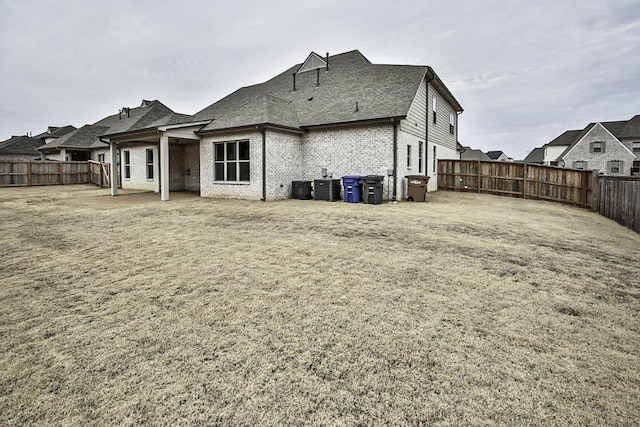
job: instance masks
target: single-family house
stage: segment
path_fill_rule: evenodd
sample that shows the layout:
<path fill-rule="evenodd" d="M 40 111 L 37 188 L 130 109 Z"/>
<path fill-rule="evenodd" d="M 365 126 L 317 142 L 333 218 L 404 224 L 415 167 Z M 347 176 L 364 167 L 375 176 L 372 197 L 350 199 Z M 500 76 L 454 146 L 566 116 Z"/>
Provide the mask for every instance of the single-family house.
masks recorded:
<path fill-rule="evenodd" d="M 0 142 L 0 160 L 7 161 L 32 161 L 40 159 L 40 153 L 37 148 L 42 146 L 45 141 L 52 141 L 74 130 L 76 128 L 70 125 L 63 127 L 59 127 L 49 126 L 47 130 L 41 134 L 34 136 L 27 135 L 17 136 L 13 136 L 7 140 Z"/>
<path fill-rule="evenodd" d="M 640 115 L 636 115 L 628 121 L 600 122 L 591 123 L 581 130 L 568 130 L 541 148 L 543 155 L 542 164 L 563 166 L 568 168 L 597 170 L 606 175 L 628 175 L 639 173 L 640 167 Z M 525 160 L 525 162 L 534 162 L 535 149 Z"/>
<path fill-rule="evenodd" d="M 488 161 L 492 161 L 491 160 L 488 155 L 479 149 L 473 149 L 470 147 L 463 147 L 463 151 L 462 151 L 459 159 L 464 160 Z"/>
<path fill-rule="evenodd" d="M 268 200 L 291 197 L 291 183 L 295 180 L 311 180 L 327 175 L 336 178 L 349 174 L 385 176 L 385 185 L 390 185 L 392 198 L 406 198 L 405 174 L 424 174 L 435 178 L 437 173 L 437 159 L 460 157 L 457 149 L 458 115 L 464 110 L 432 68 L 427 66 L 373 64 L 357 50 L 340 54 L 321 56 L 313 52 L 302 62 L 293 66 L 266 82 L 241 88 L 194 114 L 190 119 L 161 120 L 142 127 L 107 132 L 100 138 L 110 143 L 110 156 L 114 163 L 120 153 L 123 188 L 152 188 L 160 192 L 162 200 L 168 200 L 170 191 L 185 189 L 199 192 L 203 197 L 257 199 Z M 436 179 L 431 179 L 429 190 L 436 189 Z M 112 195 L 117 194 L 117 187 L 111 186 Z"/>
<path fill-rule="evenodd" d="M 507 156 L 503 151 L 489 151 L 485 154 L 489 157 L 490 160 L 495 161 L 509 162 L 513 160 Z"/>

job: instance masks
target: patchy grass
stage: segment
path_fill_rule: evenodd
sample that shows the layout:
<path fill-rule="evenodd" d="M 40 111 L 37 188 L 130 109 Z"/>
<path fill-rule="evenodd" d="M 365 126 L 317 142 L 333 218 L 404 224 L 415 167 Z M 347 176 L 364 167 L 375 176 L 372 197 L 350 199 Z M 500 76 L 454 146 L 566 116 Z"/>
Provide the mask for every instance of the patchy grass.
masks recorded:
<path fill-rule="evenodd" d="M 0 190 L 0 425 L 35 424 L 436 424 L 631 425 L 640 420 L 640 236 L 594 213 L 556 204 L 473 194 L 442 193 L 431 195 L 427 204 L 372 205 L 289 200 L 270 203 L 178 197 L 164 204 L 157 195 L 105 196 L 106 191 L 84 186 Z"/>

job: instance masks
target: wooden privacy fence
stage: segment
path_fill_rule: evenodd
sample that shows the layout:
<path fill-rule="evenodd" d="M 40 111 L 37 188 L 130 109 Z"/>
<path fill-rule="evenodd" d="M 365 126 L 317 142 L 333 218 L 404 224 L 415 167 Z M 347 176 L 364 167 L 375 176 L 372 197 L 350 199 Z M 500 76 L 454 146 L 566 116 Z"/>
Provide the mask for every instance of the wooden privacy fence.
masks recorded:
<path fill-rule="evenodd" d="M 586 208 L 593 208 L 593 188 L 598 176 L 596 172 L 510 162 L 499 162 L 464 160 L 438 160 L 438 188 L 445 190 L 475 192 L 553 201 L 576 205 Z"/>
<path fill-rule="evenodd" d="M 616 177 L 602 176 L 598 178 L 597 211 L 602 215 L 613 220 L 626 227 L 640 233 L 640 177 Z"/>
<path fill-rule="evenodd" d="M 10 162 L 0 162 L 0 187 L 17 186 L 57 185 L 72 184 L 83 184 L 92 183 L 101 186 L 108 186 L 110 173 L 109 165 L 91 161 L 71 161 L 67 162 L 37 161 L 30 162 L 26 161 L 14 161 Z"/>

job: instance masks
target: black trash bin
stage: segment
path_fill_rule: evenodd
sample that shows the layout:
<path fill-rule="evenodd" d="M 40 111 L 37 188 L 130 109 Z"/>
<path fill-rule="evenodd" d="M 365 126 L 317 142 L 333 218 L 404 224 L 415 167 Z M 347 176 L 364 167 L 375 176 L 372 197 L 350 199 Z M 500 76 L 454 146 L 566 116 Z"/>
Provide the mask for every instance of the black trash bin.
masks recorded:
<path fill-rule="evenodd" d="M 341 184 L 340 179 L 320 179 L 318 180 L 314 180 L 314 198 L 317 200 L 332 201 L 336 201 L 341 199 Z"/>
<path fill-rule="evenodd" d="M 369 204 L 382 204 L 383 198 L 383 184 L 384 176 L 374 175 L 369 175 L 362 178 L 362 184 L 363 188 L 362 192 L 363 202 Z"/>
<path fill-rule="evenodd" d="M 308 200 L 312 198 L 312 190 L 311 181 L 292 181 L 292 199 Z"/>
<path fill-rule="evenodd" d="M 428 182 L 430 177 L 422 175 L 407 175 L 407 198 L 409 201 L 422 202 L 426 202 L 426 195 Z"/>

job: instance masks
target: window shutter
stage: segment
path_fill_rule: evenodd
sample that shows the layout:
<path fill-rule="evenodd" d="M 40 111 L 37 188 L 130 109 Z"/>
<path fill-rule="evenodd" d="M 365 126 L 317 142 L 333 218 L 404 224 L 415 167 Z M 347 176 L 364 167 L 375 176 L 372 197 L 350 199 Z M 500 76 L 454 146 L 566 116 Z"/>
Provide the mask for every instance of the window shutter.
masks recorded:
<path fill-rule="evenodd" d="M 583 163 L 583 169 L 586 170 L 588 169 L 588 163 L 589 162 L 585 161 Z"/>
<path fill-rule="evenodd" d="M 605 153 L 606 142 L 605 144 L 604 140 L 602 143 L 601 141 L 601 153 Z"/>
<path fill-rule="evenodd" d="M 590 145 L 590 152 L 593 153 L 594 151 L 594 142 L 591 142 Z"/>

